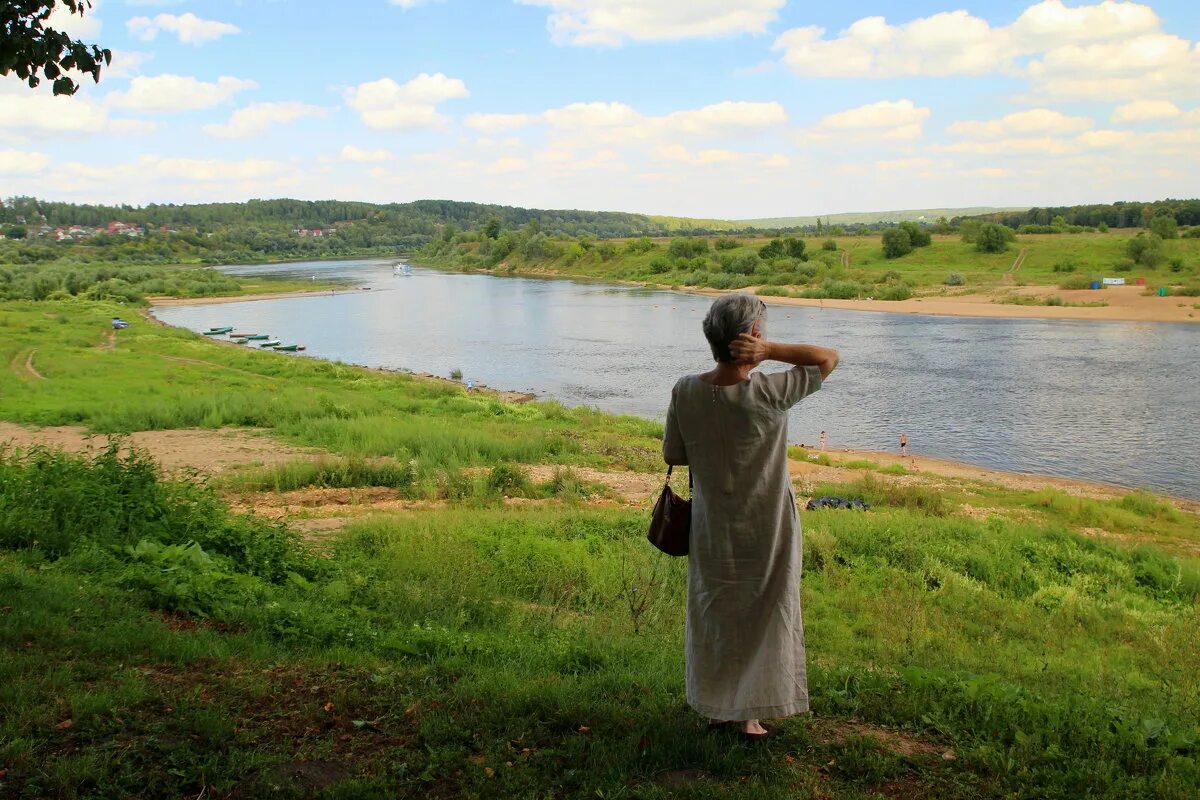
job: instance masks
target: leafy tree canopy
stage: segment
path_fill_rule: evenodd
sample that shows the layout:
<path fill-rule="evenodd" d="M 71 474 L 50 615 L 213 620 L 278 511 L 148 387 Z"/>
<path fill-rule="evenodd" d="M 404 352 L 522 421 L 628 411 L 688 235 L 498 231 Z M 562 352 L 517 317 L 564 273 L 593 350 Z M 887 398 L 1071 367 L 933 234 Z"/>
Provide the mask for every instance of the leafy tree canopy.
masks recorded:
<path fill-rule="evenodd" d="M 91 8 L 91 0 L 0 0 L 0 75 L 16 74 L 32 88 L 39 86 L 43 77 L 52 81 L 54 95 L 72 95 L 78 90 L 78 84 L 66 72 L 88 73 L 98 83 L 102 67 L 111 63 L 111 51 L 73 39 L 69 34 L 44 26 L 56 6 L 66 8 L 70 13 L 82 15 Z"/>

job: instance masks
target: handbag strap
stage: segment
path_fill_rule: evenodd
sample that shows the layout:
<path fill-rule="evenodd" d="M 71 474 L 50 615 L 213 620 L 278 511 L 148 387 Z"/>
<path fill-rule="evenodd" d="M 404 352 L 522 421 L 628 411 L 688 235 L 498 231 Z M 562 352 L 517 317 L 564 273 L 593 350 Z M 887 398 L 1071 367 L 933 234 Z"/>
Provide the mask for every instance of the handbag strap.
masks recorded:
<path fill-rule="evenodd" d="M 673 465 L 668 465 L 668 468 L 666 476 L 665 483 L 668 484 L 673 470 Z M 691 491 L 693 487 L 693 477 L 692 472 L 689 468 L 689 491 Z"/>

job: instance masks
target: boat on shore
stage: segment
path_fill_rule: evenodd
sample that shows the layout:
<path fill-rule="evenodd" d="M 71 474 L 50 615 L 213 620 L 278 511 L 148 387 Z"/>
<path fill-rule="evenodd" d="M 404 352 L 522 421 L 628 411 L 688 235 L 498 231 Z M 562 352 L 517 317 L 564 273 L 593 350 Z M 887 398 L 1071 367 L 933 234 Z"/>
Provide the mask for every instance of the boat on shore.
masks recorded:
<path fill-rule="evenodd" d="M 265 341 L 270 340 L 270 334 L 251 334 L 244 337 L 250 341 Z"/>
<path fill-rule="evenodd" d="M 263 342 L 258 346 L 261 348 L 275 348 L 281 345 L 283 343 L 279 340 L 269 340 Z"/>
<path fill-rule="evenodd" d="M 236 344 L 248 344 L 248 339 L 244 337 L 233 338 L 231 333 L 231 341 Z"/>
<path fill-rule="evenodd" d="M 286 345 L 280 345 L 274 348 L 276 351 L 283 352 L 292 352 L 303 351 L 307 348 L 303 345 L 297 344 L 290 344 Z"/>
<path fill-rule="evenodd" d="M 204 332 L 204 335 L 222 335 L 227 334 L 233 331 L 233 326 L 224 326 L 222 327 L 213 327 Z"/>
<path fill-rule="evenodd" d="M 258 335 L 253 333 L 239 332 L 230 332 L 229 335 L 232 338 L 241 338 L 248 339 L 253 338 Z"/>

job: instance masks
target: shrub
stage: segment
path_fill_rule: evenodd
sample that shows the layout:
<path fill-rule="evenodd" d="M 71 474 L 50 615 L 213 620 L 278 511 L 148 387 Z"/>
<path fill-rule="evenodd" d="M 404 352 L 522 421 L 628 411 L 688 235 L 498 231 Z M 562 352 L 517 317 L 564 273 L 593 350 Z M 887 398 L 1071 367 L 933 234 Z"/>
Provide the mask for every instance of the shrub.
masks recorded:
<path fill-rule="evenodd" d="M 1182 271 L 1184 266 L 1183 259 L 1178 257 L 1170 259 L 1169 266 L 1171 271 L 1177 273 Z"/>
<path fill-rule="evenodd" d="M 956 273 L 950 273 L 945 280 L 945 285 L 950 286 L 962 286 L 966 283 L 963 275 Z"/>
<path fill-rule="evenodd" d="M 826 282 L 821 286 L 825 297 L 836 299 L 853 299 L 858 297 L 863 292 L 864 288 L 861 284 L 853 281 L 843 281 L 831 280 Z"/>
<path fill-rule="evenodd" d="M 760 296 L 790 296 L 789 291 L 780 286 L 772 285 L 768 285 L 760 287 L 756 290 L 756 294 Z"/>
<path fill-rule="evenodd" d="M 1044 301 L 1044 305 L 1049 306 L 1064 306 L 1064 301 L 1062 297 L 1055 295 L 1045 297 Z"/>
<path fill-rule="evenodd" d="M 911 252 L 913 248 L 910 236 L 907 230 L 898 227 L 885 230 L 882 235 L 883 254 L 887 258 L 898 258 Z"/>
<path fill-rule="evenodd" d="M 461 369 L 456 368 L 450 371 L 449 376 L 451 380 L 461 381 L 463 377 L 463 373 Z"/>
<path fill-rule="evenodd" d="M 510 497 L 526 497 L 531 494 L 532 488 L 527 471 L 518 465 L 500 464 L 491 469 L 486 480 L 486 487 L 493 493 Z"/>
<path fill-rule="evenodd" d="M 1193 225 L 1186 230 L 1182 235 L 1183 238 L 1200 238 L 1200 225 Z"/>
<path fill-rule="evenodd" d="M 906 231 L 909 235 L 910 242 L 914 248 L 929 246 L 931 243 L 931 235 L 927 229 L 915 222 L 909 221 L 900 222 L 898 227 Z"/>
<path fill-rule="evenodd" d="M 1089 289 L 1093 279 L 1086 276 L 1073 276 L 1063 280 L 1058 284 L 1058 288 L 1066 290 L 1072 290 Z"/>
<path fill-rule="evenodd" d="M 826 239 L 822 244 L 822 250 L 827 251 L 833 252 L 838 250 L 838 247 L 836 241 L 832 239 Z"/>
<path fill-rule="evenodd" d="M 1008 243 L 1016 237 L 1013 231 L 1008 227 L 993 223 L 986 223 L 981 226 L 975 239 L 976 249 L 982 252 L 997 253 L 1007 251 Z"/>
<path fill-rule="evenodd" d="M 1109 228 L 1108 224 L 1104 221 L 1100 221 L 1096 227 L 1097 231 L 1103 233 L 1108 232 Z"/>
<path fill-rule="evenodd" d="M 683 259 L 705 255 L 708 251 L 708 241 L 703 238 L 695 237 L 697 238 L 679 239 L 673 239 L 668 246 L 668 252 L 671 257 Z"/>
<path fill-rule="evenodd" d="M 1127 255 L 1136 263 L 1151 269 L 1156 268 L 1165 258 L 1162 245 L 1162 237 L 1152 232 L 1148 234 L 1142 232 L 1129 241 L 1126 246 Z"/>
<path fill-rule="evenodd" d="M 883 287 L 874 295 L 875 299 L 887 301 L 902 301 L 912 298 L 912 288 L 906 283 L 900 283 L 888 284 Z"/>
<path fill-rule="evenodd" d="M 651 274 L 661 274 L 670 271 L 672 267 L 672 261 L 663 255 L 657 255 L 650 260 L 649 267 Z"/>
<path fill-rule="evenodd" d="M 1196 284 L 1192 284 L 1174 288 L 1171 293 L 1172 295 L 1179 296 L 1193 297 L 1200 296 L 1200 285 Z"/>
<path fill-rule="evenodd" d="M 1078 263 L 1071 259 L 1065 259 L 1054 263 L 1052 271 L 1055 273 L 1071 273 L 1076 271 L 1078 267 Z"/>
<path fill-rule="evenodd" d="M 626 242 L 625 247 L 626 252 L 633 254 L 640 254 L 648 252 L 655 249 L 656 245 L 647 237 L 643 236 Z"/>
<path fill-rule="evenodd" d="M 729 272 L 746 275 L 753 274 L 759 267 L 761 263 L 759 256 L 754 253 L 743 253 L 733 258 L 728 268 Z"/>
<path fill-rule="evenodd" d="M 719 251 L 731 250 L 739 247 L 740 243 L 735 239 L 727 237 L 721 237 L 715 240 L 714 245 L 715 249 Z"/>
<path fill-rule="evenodd" d="M 802 261 L 806 261 L 808 257 L 806 253 L 806 245 L 803 240 L 793 237 L 785 237 L 783 241 L 785 253 L 788 257 Z"/>
<path fill-rule="evenodd" d="M 1150 221 L 1149 226 L 1150 230 L 1162 239 L 1175 239 L 1179 238 L 1179 232 L 1177 220 L 1172 216 L 1164 215 L 1155 217 Z"/>
<path fill-rule="evenodd" d="M 1134 261 L 1131 259 L 1122 259 L 1114 264 L 1113 269 L 1116 272 L 1130 272 L 1134 269 L 1135 265 Z"/>
<path fill-rule="evenodd" d="M 758 250 L 759 257 L 767 261 L 771 261 L 783 257 L 786 253 L 785 247 L 783 241 L 779 239 L 773 239 Z"/>

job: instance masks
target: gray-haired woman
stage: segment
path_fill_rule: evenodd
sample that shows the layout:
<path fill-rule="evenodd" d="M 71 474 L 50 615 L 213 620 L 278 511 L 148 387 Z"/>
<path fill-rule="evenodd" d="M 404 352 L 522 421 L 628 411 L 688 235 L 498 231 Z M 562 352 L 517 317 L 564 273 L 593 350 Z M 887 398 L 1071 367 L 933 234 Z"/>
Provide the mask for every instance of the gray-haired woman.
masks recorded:
<path fill-rule="evenodd" d="M 686 643 L 688 704 L 716 725 L 739 723 L 745 736 L 762 737 L 773 733 L 758 720 L 805 712 L 809 708 L 799 586 L 802 546 L 794 496 L 787 469 L 787 415 L 790 408 L 817 389 L 838 364 L 838 352 L 825 347 L 771 342 L 764 338 L 766 304 L 749 294 L 727 294 L 714 301 L 702 325 L 717 365 L 710 372 L 682 377 L 674 386 L 666 421 L 663 451 L 667 464 L 689 466 L 694 482 L 689 556 Z M 768 374 L 753 371 L 767 359 L 792 364 L 791 370 Z"/>

